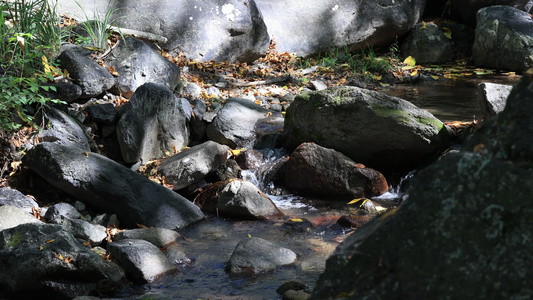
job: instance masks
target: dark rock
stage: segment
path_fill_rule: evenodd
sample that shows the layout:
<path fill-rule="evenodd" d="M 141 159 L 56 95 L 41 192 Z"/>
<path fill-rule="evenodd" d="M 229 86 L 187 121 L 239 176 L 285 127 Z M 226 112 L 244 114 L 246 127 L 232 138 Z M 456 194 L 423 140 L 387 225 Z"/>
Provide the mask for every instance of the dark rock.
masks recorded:
<path fill-rule="evenodd" d="M 260 13 L 257 9 L 254 0 L 236 1 L 224 1 L 200 2 L 189 0 L 177 0 L 165 2 L 150 0 L 152 1 L 126 2 L 117 2 L 117 14 L 122 17 L 116 20 L 119 26 L 158 34 L 168 38 L 168 42 L 161 44 L 163 48 L 183 53 L 187 58 L 204 60 L 252 62 L 266 52 L 270 39 Z M 139 16 L 140 11 L 144 12 L 143 16 Z"/>
<path fill-rule="evenodd" d="M 506 104 L 507 98 L 512 90 L 512 86 L 508 85 L 497 84 L 491 83 L 480 83 L 478 86 L 479 95 L 478 99 L 478 103 L 480 108 L 483 113 L 483 120 L 488 120 L 493 117 L 504 109 Z"/>
<path fill-rule="evenodd" d="M 445 23 L 441 26 L 450 29 L 454 48 L 456 59 L 471 59 L 472 55 L 472 49 L 474 41 L 475 33 L 474 28 L 472 27 L 457 23 L 452 22 L 448 23 Z"/>
<path fill-rule="evenodd" d="M 199 99 L 195 99 L 191 104 L 193 108 L 193 114 L 189 122 L 190 129 L 191 133 L 190 134 L 191 138 L 190 145 L 193 146 L 202 143 L 207 140 L 207 136 L 206 129 L 207 131 L 208 122 L 204 118 L 205 113 L 206 115 L 207 109 L 206 105 L 203 100 Z"/>
<path fill-rule="evenodd" d="M 47 209 L 45 216 L 46 220 L 53 220 L 61 216 L 71 219 L 79 219 L 80 215 L 78 211 L 71 205 L 67 203 L 57 203 Z"/>
<path fill-rule="evenodd" d="M 232 254 L 226 266 L 226 271 L 229 273 L 240 273 L 244 272 L 251 273 L 259 273 L 273 270 L 277 267 L 292 264 L 296 262 L 297 258 L 296 254 L 289 249 L 278 246 L 270 242 L 260 238 L 251 237 L 239 242 Z"/>
<path fill-rule="evenodd" d="M 261 12 L 269 33 L 276 43 L 276 48 L 280 53 L 287 52 L 291 53 L 295 52 L 299 56 L 307 56 L 336 47 L 342 48 L 346 47 L 352 50 L 374 46 L 391 45 L 397 38 L 403 35 L 416 24 L 422 15 L 426 1 L 417 0 L 413 1 L 400 0 L 395 1 L 385 0 L 376 1 L 372 0 L 356 1 L 318 1 L 294 0 L 289 2 L 281 0 L 255 0 Z"/>
<path fill-rule="evenodd" d="M 290 219 L 282 224 L 282 228 L 286 231 L 291 232 L 307 232 L 311 230 L 314 226 L 312 222 L 305 218 L 300 218 L 302 219 Z"/>
<path fill-rule="evenodd" d="M 26 212 L 31 214 L 33 208 L 39 208 L 39 206 L 35 200 L 31 198 L 26 196 L 19 191 L 14 189 L 6 188 L 0 188 L 0 206 L 8 205 L 17 207 L 21 209 Z"/>
<path fill-rule="evenodd" d="M 180 234 L 173 230 L 162 228 L 139 228 L 129 230 L 121 231 L 116 234 L 113 239 L 115 241 L 126 239 L 138 239 L 147 241 L 160 248 L 166 247 L 176 242 L 181 236 Z"/>
<path fill-rule="evenodd" d="M 289 281 L 284 283 L 276 289 L 276 293 L 282 295 L 286 292 L 290 290 L 299 291 L 297 290 L 302 290 L 306 292 L 311 292 L 311 288 L 308 286 L 300 282 L 296 281 Z"/>
<path fill-rule="evenodd" d="M 0 206 L 0 231 L 6 229 L 15 227 L 21 224 L 30 223 L 42 223 L 32 215 L 24 211 L 20 208 L 13 206 L 8 205 Z"/>
<path fill-rule="evenodd" d="M 232 179 L 242 179 L 242 175 L 241 174 L 242 170 L 234 159 L 228 159 L 220 166 L 215 170 L 214 176 L 216 176 L 215 181 L 224 181 Z"/>
<path fill-rule="evenodd" d="M 0 280 L 0 284 L 4 290 L 23 298 L 62 299 L 91 294 L 110 295 L 116 292 L 120 287 L 124 274 L 118 266 L 103 259 L 98 255 L 78 242 L 74 236 L 60 225 L 37 223 L 31 223 L 0 231 Z"/>
<path fill-rule="evenodd" d="M 284 133 L 284 144 L 290 151 L 305 142 L 314 142 L 324 147 L 331 148 L 340 152 L 357 162 L 379 170 L 404 169 L 414 169 L 434 158 L 450 145 L 450 140 L 447 130 L 443 123 L 437 119 L 431 114 L 400 98 L 391 97 L 379 92 L 353 87 L 335 87 L 324 91 L 314 92 L 299 95 L 286 112 Z"/>
<path fill-rule="evenodd" d="M 117 126 L 117 136 L 124 161 L 130 163 L 141 162 L 145 163 L 152 159 L 171 155 L 177 152 L 187 145 L 189 140 L 189 130 L 186 122 L 190 118 L 192 109 L 185 98 L 178 99 L 168 87 L 160 84 L 146 83 L 137 89 L 129 102 L 129 106 L 121 111 L 121 116 Z"/>
<path fill-rule="evenodd" d="M 154 281 L 165 275 L 177 272 L 177 270 L 174 265 L 170 263 L 161 250 L 149 242 L 143 240 L 129 239 L 125 239 L 119 241 L 113 242 L 108 245 L 108 250 L 124 269 L 128 278 L 137 284 L 143 284 Z"/>
<path fill-rule="evenodd" d="M 183 197 L 135 172 L 101 155 L 83 152 L 80 150 L 50 143 L 40 143 L 29 151 L 23 158 L 23 164 L 44 178 L 51 184 L 98 210 L 117 214 L 124 228 L 134 228 L 141 224 L 152 227 L 159 227 L 173 229 L 183 227 L 200 220 L 204 217 L 199 208 Z"/>
<path fill-rule="evenodd" d="M 51 223 L 62 225 L 74 235 L 74 237 L 82 239 L 86 241 L 89 240 L 92 246 L 99 245 L 107 236 L 106 227 L 97 224 L 93 224 L 87 221 L 79 219 L 70 219 L 63 216 L 59 216 L 54 218 Z"/>
<path fill-rule="evenodd" d="M 533 211 L 527 204 L 532 195 L 527 183 L 533 180 L 532 130 L 533 92 L 533 80 L 527 75 L 515 85 L 508 99 L 506 107 L 499 115 L 487 122 L 466 141 L 462 151 L 448 154 L 416 175 L 409 189 L 409 199 L 397 210 L 374 219 L 348 237 L 332 254 L 326 264 L 326 270 L 320 277 L 310 299 L 328 299 L 340 293 L 352 294 L 347 299 L 465 299 L 532 298 L 533 294 L 530 288 L 533 276 L 533 264 L 529 256 L 533 250 L 531 229 L 533 225 Z"/>
<path fill-rule="evenodd" d="M 409 33 L 401 46 L 401 52 L 404 57 L 412 56 L 416 59 L 416 63 L 421 64 L 450 62 L 454 59 L 454 52 L 451 42 L 445 36 L 441 28 L 437 24 L 423 22 L 425 23 L 418 23 Z"/>
<path fill-rule="evenodd" d="M 106 60 L 109 66 L 114 68 L 119 74 L 116 80 L 121 95 L 127 98 L 131 97 L 138 87 L 148 82 L 161 84 L 167 86 L 171 91 L 175 90 L 179 83 L 181 74 L 180 69 L 174 64 L 165 58 L 146 43 L 133 37 L 129 36 L 123 40 Z"/>
<path fill-rule="evenodd" d="M 48 86 L 55 87 L 55 91 L 49 88 L 47 91 L 40 92 L 46 97 L 53 99 L 57 99 L 65 102 L 70 103 L 76 100 L 81 97 L 82 93 L 82 89 L 79 85 L 68 83 L 59 82 L 59 83 L 42 84 L 44 86 Z"/>
<path fill-rule="evenodd" d="M 473 49 L 473 58 L 476 66 L 513 71 L 524 71 L 533 66 L 533 57 L 530 55 L 533 50 L 533 21 L 531 17 L 528 13 L 512 7 L 506 6 L 491 6 L 479 10 L 477 17 L 477 22 L 475 39 Z"/>
<path fill-rule="evenodd" d="M 88 114 L 91 119 L 96 122 L 107 125 L 113 125 L 118 117 L 118 112 L 113 103 L 105 103 L 101 104 L 92 105 L 88 106 L 85 110 Z"/>
<path fill-rule="evenodd" d="M 287 290 L 283 295 L 282 300 L 305 300 L 309 299 L 310 295 L 310 294 L 302 290 Z"/>
<path fill-rule="evenodd" d="M 291 155 L 287 163 L 285 175 L 285 187 L 294 193 L 316 197 L 335 199 L 346 199 L 379 196 L 388 190 L 388 185 L 384 176 L 375 170 L 356 163 L 348 157 L 343 154 L 332 149 L 325 148 L 313 143 L 304 143 L 297 148 Z"/>
<path fill-rule="evenodd" d="M 209 139 L 229 146 L 232 148 L 242 147 L 247 148 L 254 145 L 255 131 L 254 129 L 259 120 L 267 118 L 273 112 L 266 109 L 247 99 L 241 98 L 230 98 L 216 116 L 212 123 L 207 127 L 207 135 Z"/>
<path fill-rule="evenodd" d="M 343 215 L 337 220 L 337 224 L 338 224 L 343 227 L 352 228 L 359 228 L 370 221 L 374 216 L 372 215 Z"/>
<path fill-rule="evenodd" d="M 259 168 L 264 162 L 264 158 L 262 153 L 255 149 L 247 149 L 235 157 L 235 159 L 241 169 L 246 170 L 251 169 L 253 170 Z"/>
<path fill-rule="evenodd" d="M 451 0 L 451 4 L 454 9 L 458 12 L 459 17 L 458 21 L 471 26 L 476 26 L 476 15 L 478 11 L 482 8 L 489 6 L 497 5 L 501 5 L 510 6 L 523 11 L 529 12 L 533 5 L 533 1 L 529 0 Z"/>
<path fill-rule="evenodd" d="M 173 185 L 173 189 L 178 190 L 203 179 L 210 173 L 214 171 L 225 163 L 229 155 L 229 147 L 212 141 L 209 141 L 185 150 L 164 160 L 157 171 L 164 176 L 167 183 Z"/>
<path fill-rule="evenodd" d="M 90 151 L 90 148 L 88 140 L 84 130 L 69 116 L 65 113 L 53 108 L 46 109 L 45 117 L 48 123 L 43 131 L 39 132 L 38 137 L 41 142 L 54 142 L 66 146 L 78 148 L 85 151 Z"/>
<path fill-rule="evenodd" d="M 115 83 L 114 77 L 103 67 L 89 57 L 90 53 L 91 52 L 81 47 L 77 48 L 74 47 L 63 51 L 58 58 L 61 68 L 67 70 L 69 74 L 76 84 L 80 86 L 82 90 L 81 98 L 88 98 L 98 96 L 112 87 Z"/>

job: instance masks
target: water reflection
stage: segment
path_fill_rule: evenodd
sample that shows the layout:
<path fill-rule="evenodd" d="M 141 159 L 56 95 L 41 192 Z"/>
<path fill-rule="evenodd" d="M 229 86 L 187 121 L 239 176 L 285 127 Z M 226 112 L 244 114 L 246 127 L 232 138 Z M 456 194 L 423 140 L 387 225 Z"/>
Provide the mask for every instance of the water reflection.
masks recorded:
<path fill-rule="evenodd" d="M 478 93 L 477 84 L 484 82 L 489 82 L 503 84 L 512 84 L 518 80 L 520 76 L 494 75 L 492 76 L 475 77 L 453 80 L 446 80 L 434 82 L 425 82 L 414 84 L 399 84 L 389 87 L 382 88 L 381 91 L 391 96 L 402 98 L 431 113 L 443 122 L 462 121 L 470 121 L 481 118 L 482 114 L 479 108 L 478 101 Z"/>

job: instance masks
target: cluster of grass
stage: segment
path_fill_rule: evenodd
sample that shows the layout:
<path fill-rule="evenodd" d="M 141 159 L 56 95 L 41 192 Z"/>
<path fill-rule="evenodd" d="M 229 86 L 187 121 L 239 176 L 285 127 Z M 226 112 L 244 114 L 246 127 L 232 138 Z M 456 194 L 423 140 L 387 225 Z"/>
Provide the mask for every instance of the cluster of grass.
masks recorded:
<path fill-rule="evenodd" d="M 299 68 L 308 68 L 312 66 L 319 65 L 326 69 L 336 70 L 350 71 L 356 76 L 368 79 L 372 79 L 376 77 L 376 74 L 384 75 L 394 69 L 394 65 L 398 58 L 398 54 L 399 52 L 397 44 L 393 44 L 389 49 L 388 55 L 384 56 L 380 56 L 371 46 L 357 51 L 351 51 L 347 46 L 343 48 L 336 48 L 332 50 L 321 53 L 316 56 L 299 60 Z"/>
<path fill-rule="evenodd" d="M 43 83 L 53 80 L 53 68 L 49 64 L 58 54 L 60 49 L 62 33 L 59 23 L 59 17 L 56 13 L 55 6 L 50 6 L 47 0 L 19 0 L 15 1 L 0 1 L 0 91 L 0 128 L 8 132 L 16 130 L 20 127 L 20 123 L 14 121 L 16 114 L 24 121 L 31 123 L 32 119 L 25 108 L 31 105 L 35 104 L 40 108 L 48 103 L 51 99 L 46 98 L 39 93 L 40 89 L 53 89 L 53 87 L 42 87 Z M 44 71 L 47 66 L 47 72 Z"/>

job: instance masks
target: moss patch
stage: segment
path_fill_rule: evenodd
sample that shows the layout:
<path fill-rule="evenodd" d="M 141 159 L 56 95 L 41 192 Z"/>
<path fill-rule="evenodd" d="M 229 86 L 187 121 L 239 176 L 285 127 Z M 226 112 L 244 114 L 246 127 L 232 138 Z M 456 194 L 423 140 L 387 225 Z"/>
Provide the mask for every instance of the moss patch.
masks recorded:
<path fill-rule="evenodd" d="M 14 234 L 13 234 L 6 245 L 9 247 L 17 247 L 23 239 L 23 234 L 22 232 L 18 232 Z"/>

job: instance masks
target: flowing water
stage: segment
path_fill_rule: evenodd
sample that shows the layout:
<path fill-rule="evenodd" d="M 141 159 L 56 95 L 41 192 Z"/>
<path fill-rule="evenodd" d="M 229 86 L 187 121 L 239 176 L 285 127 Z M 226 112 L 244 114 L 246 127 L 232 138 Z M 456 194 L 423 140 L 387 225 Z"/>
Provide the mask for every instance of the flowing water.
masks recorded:
<path fill-rule="evenodd" d="M 159 281 L 139 287 L 127 287 L 116 297 L 136 297 L 145 299 L 282 299 L 275 291 L 284 282 L 296 280 L 312 287 L 325 266 L 325 260 L 335 248 L 352 230 L 341 227 L 334 222 L 342 215 L 353 214 L 358 206 L 348 205 L 344 202 L 332 202 L 303 198 L 288 194 L 280 188 L 257 178 L 255 173 L 244 171 L 244 177 L 255 184 L 268 194 L 287 217 L 280 220 L 272 221 L 239 221 L 211 216 L 206 220 L 180 232 L 184 237 L 179 243 L 186 254 L 192 259 L 192 263 L 181 266 L 179 274 L 166 277 Z M 507 77 L 450 81 L 428 84 L 422 83 L 415 85 L 399 85 L 381 90 L 387 94 L 403 98 L 430 112 L 443 121 L 472 121 L 481 115 L 477 102 L 477 84 L 483 81 L 510 83 Z M 260 237 L 292 250 L 298 254 L 298 264 L 284 267 L 268 273 L 242 276 L 229 276 L 224 270 L 225 266 L 238 242 L 250 236 Z M 398 177 L 389 192 L 375 199 L 379 203 L 397 203 L 406 191 L 410 179 L 414 176 L 414 172 Z M 287 154 L 280 150 L 267 150 L 262 151 L 267 158 L 265 164 L 269 167 L 279 158 Z M 288 218 L 298 218 L 310 220 L 312 227 L 307 223 L 290 222 Z"/>

